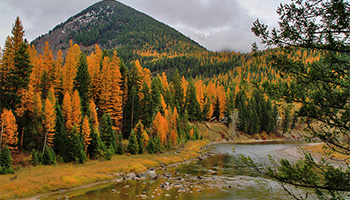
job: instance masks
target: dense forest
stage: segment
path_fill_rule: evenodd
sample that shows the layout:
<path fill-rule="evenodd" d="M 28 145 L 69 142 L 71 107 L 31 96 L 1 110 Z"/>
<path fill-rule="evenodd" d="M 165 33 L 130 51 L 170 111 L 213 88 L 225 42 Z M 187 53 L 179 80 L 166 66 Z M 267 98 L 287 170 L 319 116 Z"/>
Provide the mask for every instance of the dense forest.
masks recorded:
<path fill-rule="evenodd" d="M 225 52 L 195 54 L 171 57 L 153 56 L 157 58 L 143 67 L 138 59 L 125 64 L 116 51 L 101 50 L 97 44 L 91 53 L 82 52 L 77 44 L 70 42 L 70 46 L 65 56 L 60 51 L 54 56 L 47 41 L 42 54 L 38 54 L 33 44 L 29 45 L 23 37 L 24 32 L 20 19 L 17 18 L 11 35 L 7 38 L 1 61 L 1 108 L 1 147 L 3 152 L 1 156 L 1 173 L 12 173 L 10 151 L 21 151 L 32 152 L 32 164 L 53 164 L 57 162 L 72 162 L 83 163 L 88 159 L 110 159 L 113 154 L 122 154 L 126 152 L 131 154 L 154 153 L 169 149 L 176 148 L 187 141 L 202 138 L 193 122 L 212 120 L 227 123 L 232 120 L 236 120 L 240 131 L 250 134 L 261 133 L 275 133 L 283 126 L 283 132 L 287 131 L 292 119 L 292 106 L 268 99 L 257 87 L 261 83 L 268 80 L 274 83 L 288 83 L 288 77 L 281 77 L 269 64 L 268 55 L 276 52 L 276 50 L 269 50 L 255 54 L 240 54 Z M 298 49 L 292 56 L 312 62 L 318 59 L 316 54 Z M 283 117 L 283 125 L 278 125 L 278 117 Z M 173 70 L 168 76 L 163 70 Z M 169 63 L 173 63 L 172 69 L 166 68 Z M 232 118 L 236 114 L 238 118 Z"/>

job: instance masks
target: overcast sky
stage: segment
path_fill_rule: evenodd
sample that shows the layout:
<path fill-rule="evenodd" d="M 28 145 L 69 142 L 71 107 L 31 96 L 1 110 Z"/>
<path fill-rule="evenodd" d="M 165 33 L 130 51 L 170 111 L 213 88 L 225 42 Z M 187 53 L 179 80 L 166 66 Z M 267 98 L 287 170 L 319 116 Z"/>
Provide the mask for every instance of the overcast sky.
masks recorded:
<path fill-rule="evenodd" d="M 280 3 L 289 3 L 291 0 L 119 0 L 123 3 L 149 15 L 158 20 L 171 26 L 197 42 L 208 49 L 214 51 L 227 50 L 231 50 L 243 52 L 249 52 L 254 41 L 259 42 L 259 39 L 254 36 L 250 30 L 253 22 L 258 18 L 263 22 L 271 26 L 275 26 L 278 20 L 278 16 L 276 10 Z M 17 16 L 21 17 L 25 31 L 25 38 L 30 41 L 54 28 L 58 24 L 65 21 L 70 17 L 78 13 L 89 6 L 99 1 L 96 0 L 0 0 L 0 18 L 1 22 L 0 31 L 0 47 L 4 44 L 6 37 L 11 34 L 12 27 Z"/>

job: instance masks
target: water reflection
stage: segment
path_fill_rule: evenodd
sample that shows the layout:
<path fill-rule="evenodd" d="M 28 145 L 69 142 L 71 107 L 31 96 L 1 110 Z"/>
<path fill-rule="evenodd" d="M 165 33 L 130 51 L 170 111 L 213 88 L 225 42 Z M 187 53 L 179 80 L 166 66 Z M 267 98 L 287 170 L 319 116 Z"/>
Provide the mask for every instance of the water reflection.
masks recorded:
<path fill-rule="evenodd" d="M 274 157 L 279 158 L 287 155 L 281 153 L 282 150 L 297 146 L 294 144 L 266 144 L 262 145 L 232 144 L 218 144 L 213 146 L 212 151 L 220 154 L 197 162 L 185 165 L 181 165 L 175 168 L 167 169 L 173 176 L 168 179 L 161 178 L 156 180 L 128 181 L 117 183 L 108 184 L 101 189 L 82 191 L 77 195 L 76 192 L 48 197 L 50 199 L 67 196 L 71 199 L 85 200 L 94 199 L 119 199 L 123 200 L 140 199 L 181 199 L 185 200 L 204 199 L 287 199 L 291 199 L 277 183 L 262 176 L 250 168 L 241 163 L 238 158 L 240 154 L 251 156 L 258 164 L 263 165 L 266 163 L 266 157 L 269 153 Z M 158 170 L 157 173 L 165 173 Z M 305 191 L 299 190 L 300 194 Z M 233 150 L 234 145 L 235 153 Z"/>

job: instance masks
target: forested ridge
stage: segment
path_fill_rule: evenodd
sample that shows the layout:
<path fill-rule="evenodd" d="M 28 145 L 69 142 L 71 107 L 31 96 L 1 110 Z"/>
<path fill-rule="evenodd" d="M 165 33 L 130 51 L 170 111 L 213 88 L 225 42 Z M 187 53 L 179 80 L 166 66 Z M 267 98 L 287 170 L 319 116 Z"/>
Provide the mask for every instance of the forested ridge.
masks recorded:
<path fill-rule="evenodd" d="M 64 54 L 68 49 L 70 44 L 70 40 L 79 45 L 83 51 L 91 51 L 96 43 L 102 49 L 114 49 L 118 47 L 118 54 L 127 62 L 138 59 L 139 61 L 139 55 L 135 51 L 149 52 L 151 51 L 160 54 L 169 54 L 180 53 L 184 54 L 205 51 L 205 49 L 194 41 L 167 25 L 156 20 L 149 16 L 119 2 L 112 0 L 103 0 L 85 9 L 81 12 L 71 17 L 51 30 L 48 34 L 43 35 L 37 38 L 32 42 L 41 54 L 47 41 L 48 40 L 55 55 L 60 49 Z"/>
<path fill-rule="evenodd" d="M 268 134 L 286 132 L 295 125 L 293 113 L 297 106 L 272 100 L 256 88 L 263 82 L 280 83 L 288 83 L 288 77 L 282 77 L 270 64 L 269 56 L 280 52 L 276 49 L 246 54 L 227 52 L 208 52 L 185 54 L 177 53 L 172 56 L 165 53 L 161 55 L 143 51 L 137 52 L 145 57 L 154 56 L 146 62 L 134 61 L 125 63 L 116 50 L 103 50 L 96 44 L 92 52 L 83 52 L 78 45 L 71 42 L 65 56 L 60 50 L 55 55 L 47 41 L 42 53 L 38 53 L 34 45 L 29 45 L 24 38 L 24 30 L 19 18 L 17 18 L 11 36 L 7 37 L 1 60 L 1 123 L 2 173 L 12 173 L 10 151 L 32 152 L 31 164 L 54 164 L 58 162 L 70 162 L 83 163 L 88 159 L 110 159 L 113 154 L 122 154 L 126 152 L 131 154 L 154 153 L 177 148 L 187 141 L 204 138 L 190 122 L 214 120 L 225 123 L 233 122 L 237 125 L 238 131 L 252 135 L 258 133 Z M 311 63 L 318 60 L 318 53 L 297 49 L 288 56 Z M 283 122 L 277 122 L 280 117 Z"/>

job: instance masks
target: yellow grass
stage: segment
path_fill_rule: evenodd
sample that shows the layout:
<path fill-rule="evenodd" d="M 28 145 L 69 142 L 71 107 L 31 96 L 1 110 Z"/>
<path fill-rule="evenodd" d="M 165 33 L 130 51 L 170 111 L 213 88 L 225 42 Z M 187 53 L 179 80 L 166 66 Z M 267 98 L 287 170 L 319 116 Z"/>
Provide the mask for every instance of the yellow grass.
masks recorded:
<path fill-rule="evenodd" d="M 109 161 L 89 161 L 85 164 L 81 165 L 75 164 L 61 164 L 54 166 L 40 166 L 23 169 L 16 172 L 17 179 L 11 180 L 15 175 L 0 175 L 0 199 L 8 199 L 32 196 L 57 190 L 77 187 L 88 184 L 106 180 L 112 180 L 116 178 L 116 173 L 121 172 L 126 173 L 133 172 L 137 173 L 145 171 L 149 168 L 160 166 L 160 162 L 165 164 L 169 164 L 183 161 L 198 156 L 201 148 L 205 146 L 209 141 L 190 141 L 185 145 L 185 149 L 180 154 L 170 153 L 155 155 L 146 154 L 131 156 L 124 155 L 120 156 L 115 156 Z"/>
<path fill-rule="evenodd" d="M 305 147 L 305 149 L 309 151 L 311 153 L 319 154 L 324 155 L 330 156 L 330 157 L 335 159 L 338 160 L 344 160 L 349 163 L 350 160 L 349 159 L 350 157 L 346 155 L 335 152 L 334 152 L 328 148 L 325 144 L 316 144 L 318 145 L 314 145 Z"/>

